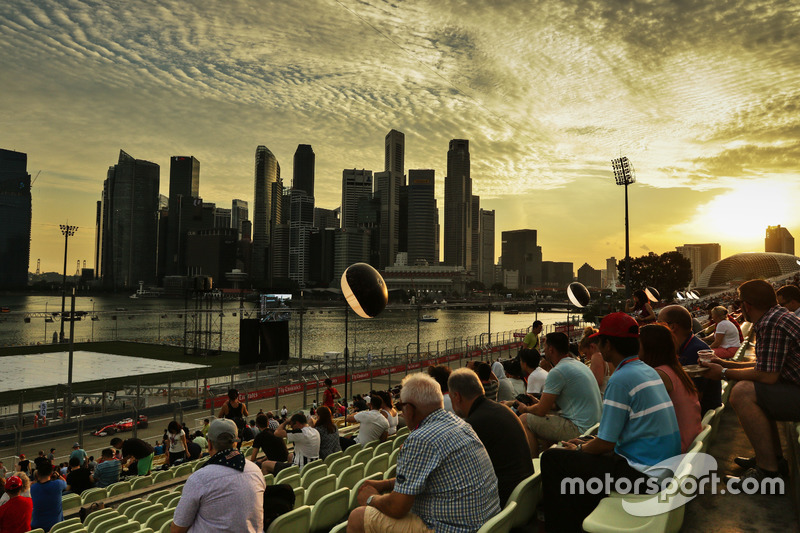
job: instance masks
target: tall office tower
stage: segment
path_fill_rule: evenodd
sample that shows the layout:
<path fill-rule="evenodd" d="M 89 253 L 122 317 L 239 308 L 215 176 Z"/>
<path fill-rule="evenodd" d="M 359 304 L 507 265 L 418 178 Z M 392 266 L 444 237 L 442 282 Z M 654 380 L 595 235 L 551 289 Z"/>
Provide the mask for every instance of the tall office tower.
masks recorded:
<path fill-rule="evenodd" d="M 490 288 L 494 284 L 495 276 L 495 210 L 479 209 L 479 223 L 480 229 L 478 242 L 479 256 L 479 261 L 478 278 L 486 288 Z"/>
<path fill-rule="evenodd" d="M 438 207 L 438 200 L 434 200 L 435 210 L 435 219 L 436 223 L 435 230 L 435 244 L 434 265 L 439 265 L 441 260 L 441 251 L 440 247 L 441 237 L 441 232 L 440 215 Z"/>
<path fill-rule="evenodd" d="M 307 196 L 314 198 L 315 166 L 315 154 L 311 145 L 303 144 L 299 144 L 294 155 L 293 164 L 293 172 L 292 189 L 301 190 L 305 192 Z"/>
<path fill-rule="evenodd" d="M 343 172 L 342 184 L 341 223 L 341 228 L 344 229 L 352 228 L 357 226 L 359 198 L 372 198 L 373 175 L 371 170 L 345 169 Z"/>
<path fill-rule="evenodd" d="M 232 223 L 232 210 L 223 208 L 216 207 L 214 211 L 214 228 L 230 228 Z"/>
<path fill-rule="evenodd" d="M 779 225 L 777 226 L 768 226 L 766 231 L 765 246 L 765 252 L 774 252 L 794 255 L 794 239 L 788 229 Z"/>
<path fill-rule="evenodd" d="M 696 286 L 703 271 L 707 267 L 721 259 L 721 246 L 717 243 L 705 243 L 703 244 L 686 244 L 676 247 L 676 250 L 689 260 L 692 268 L 692 285 Z"/>
<path fill-rule="evenodd" d="M 166 246 L 164 250 L 164 257 L 160 258 L 163 265 L 163 270 L 159 269 L 159 275 L 185 275 L 185 260 L 186 236 L 188 232 L 198 229 L 199 223 L 196 210 L 199 203 L 199 181 L 200 163 L 194 156 L 171 156 L 170 161 L 170 171 L 168 215 L 166 222 Z"/>
<path fill-rule="evenodd" d="M 380 201 L 379 242 L 379 255 L 378 268 L 382 270 L 386 267 L 393 265 L 396 255 L 399 250 L 400 224 L 400 189 L 403 175 L 387 171 L 375 173 L 374 178 L 375 188 L 374 197 Z"/>
<path fill-rule="evenodd" d="M 403 176 L 405 172 L 404 167 L 405 135 L 401 132 L 393 129 L 385 136 L 385 162 L 384 171 L 388 172 L 392 172 L 398 175 Z M 401 185 L 405 185 L 404 181 Z"/>
<path fill-rule="evenodd" d="M 253 223 L 252 278 L 256 283 L 269 282 L 269 272 L 268 252 L 274 227 L 279 223 L 280 207 L 282 196 L 282 187 L 278 186 L 280 179 L 280 166 L 275 156 L 266 146 L 261 145 L 257 147 L 255 158 L 255 179 Z"/>
<path fill-rule="evenodd" d="M 502 232 L 502 263 L 504 271 L 518 271 L 519 290 L 527 290 L 542 287 L 542 247 L 537 245 L 537 230 L 527 229 Z"/>
<path fill-rule="evenodd" d="M 273 227 L 273 238 L 270 245 L 268 257 L 269 265 L 270 286 L 274 286 L 279 280 L 286 280 L 289 276 L 289 237 L 290 230 L 288 224 L 278 224 Z"/>
<path fill-rule="evenodd" d="M 542 287 L 564 290 L 568 285 L 574 281 L 573 263 L 569 262 L 564 262 L 542 261 L 541 271 Z M 522 288 L 521 283 L 520 281 L 520 288 Z"/>
<path fill-rule="evenodd" d="M 408 174 L 408 265 L 426 264 L 432 266 L 437 263 L 436 231 L 437 219 L 435 193 L 435 171 L 431 169 L 411 169 Z"/>
<path fill-rule="evenodd" d="M 0 149 L 0 258 L 0 288 L 23 288 L 27 286 L 29 264 L 32 210 L 31 177 L 27 170 L 27 154 L 9 150 Z"/>
<path fill-rule="evenodd" d="M 601 270 L 595 269 L 585 262 L 578 270 L 577 281 L 588 287 L 599 289 L 601 288 Z"/>
<path fill-rule="evenodd" d="M 618 282 L 618 277 L 617 262 L 615 257 L 611 257 L 606 259 L 607 282 L 607 286 L 616 289 L 616 285 Z"/>
<path fill-rule="evenodd" d="M 447 174 L 445 178 L 444 253 L 444 264 L 448 266 L 459 266 L 471 271 L 472 247 L 472 217 L 471 213 L 472 201 L 471 190 L 469 140 L 454 139 L 450 141 L 447 157 Z"/>
<path fill-rule="evenodd" d="M 314 227 L 312 230 L 310 238 L 310 259 L 309 280 L 313 283 L 327 287 L 333 279 L 334 267 L 334 250 L 335 236 L 339 229 L 331 227 L 323 228 Z"/>
<path fill-rule="evenodd" d="M 403 185 L 400 187 L 399 216 L 399 233 L 398 252 L 408 252 L 408 199 L 409 189 L 408 185 Z"/>
<path fill-rule="evenodd" d="M 316 207 L 314 209 L 314 217 L 313 226 L 320 229 L 331 228 L 340 228 L 339 219 L 339 209 L 332 209 L 334 210 Z"/>
<path fill-rule="evenodd" d="M 472 228 L 471 237 L 471 258 L 472 272 L 476 279 L 480 279 L 480 257 L 481 253 L 480 244 L 480 197 L 476 195 L 472 195 L 471 200 L 471 224 Z"/>
<path fill-rule="evenodd" d="M 135 288 L 140 280 L 150 285 L 156 282 L 160 167 L 156 163 L 135 159 L 121 149 L 118 164 L 109 168 L 104 185 L 102 201 L 102 249 L 101 272 L 104 287 L 110 289 Z"/>
<path fill-rule="evenodd" d="M 288 277 L 298 283 L 301 288 L 305 287 L 305 283 L 309 280 L 309 273 L 310 233 L 313 226 L 314 210 L 314 198 L 307 195 L 305 191 L 293 188 L 289 191 L 290 205 L 289 237 L 288 262 L 289 266 Z"/>
<path fill-rule="evenodd" d="M 238 233 L 238 238 L 241 239 L 243 234 L 242 229 L 242 223 L 248 219 L 248 202 L 240 199 L 232 199 L 231 220 L 231 227 L 237 229 Z"/>

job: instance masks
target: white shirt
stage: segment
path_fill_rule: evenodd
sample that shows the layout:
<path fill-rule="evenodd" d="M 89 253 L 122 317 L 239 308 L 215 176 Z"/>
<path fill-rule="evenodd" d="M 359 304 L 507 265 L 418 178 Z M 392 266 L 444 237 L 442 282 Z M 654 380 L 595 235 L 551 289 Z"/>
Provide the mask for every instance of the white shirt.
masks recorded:
<path fill-rule="evenodd" d="M 492 371 L 499 380 L 506 379 L 505 372 L 503 365 L 499 361 L 495 361 L 491 366 Z"/>
<path fill-rule="evenodd" d="M 376 410 L 360 411 L 354 415 L 355 419 L 360 425 L 356 441 L 363 446 L 367 443 L 379 439 L 382 434 L 389 429 L 389 421 L 378 411 Z"/>
<path fill-rule="evenodd" d="M 451 399 L 448 393 L 444 393 L 443 396 L 443 406 L 444 410 L 450 412 L 450 413 L 454 413 Z"/>
<path fill-rule="evenodd" d="M 320 433 L 310 426 L 305 426 L 297 432 L 291 431 L 287 433 L 287 442 L 294 442 L 294 458 L 293 463 L 297 465 L 302 469 L 309 459 L 315 459 L 319 457 L 320 439 Z"/>
<path fill-rule="evenodd" d="M 547 376 L 548 372 L 541 368 L 542 367 L 538 367 L 528 376 L 527 393 L 532 394 L 540 394 L 542 393 Z"/>
<path fill-rule="evenodd" d="M 722 348 L 729 348 L 733 347 L 738 348 L 740 344 L 738 331 L 735 325 L 726 319 L 718 323 L 715 330 L 715 334 L 724 334 L 724 338 L 720 346 Z"/>

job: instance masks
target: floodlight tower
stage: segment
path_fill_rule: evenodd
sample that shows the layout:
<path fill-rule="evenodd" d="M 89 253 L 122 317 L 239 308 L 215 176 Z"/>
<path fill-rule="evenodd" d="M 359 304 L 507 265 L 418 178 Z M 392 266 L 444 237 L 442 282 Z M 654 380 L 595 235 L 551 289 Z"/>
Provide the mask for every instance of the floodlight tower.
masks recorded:
<path fill-rule="evenodd" d="M 629 231 L 628 186 L 630 184 L 635 183 L 635 174 L 633 166 L 627 157 L 621 157 L 612 160 L 612 166 L 616 183 L 618 185 L 624 185 L 625 189 L 625 259 L 626 263 L 625 280 L 625 289 L 626 299 L 630 299 L 631 295 L 630 273 L 631 267 L 629 248 Z"/>
<path fill-rule="evenodd" d="M 62 283 L 62 298 L 61 309 L 60 332 L 59 342 L 64 342 L 64 321 L 65 309 L 66 287 L 67 254 L 69 237 L 73 236 L 78 229 L 77 226 L 66 225 L 62 224 L 60 227 L 62 233 L 65 237 L 65 242 L 64 261 Z"/>

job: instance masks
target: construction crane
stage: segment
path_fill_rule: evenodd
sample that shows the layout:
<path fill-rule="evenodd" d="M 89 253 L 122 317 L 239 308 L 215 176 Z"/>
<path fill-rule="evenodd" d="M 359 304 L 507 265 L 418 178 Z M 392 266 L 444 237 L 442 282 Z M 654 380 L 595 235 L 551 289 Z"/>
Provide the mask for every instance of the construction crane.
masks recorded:
<path fill-rule="evenodd" d="M 37 259 L 36 275 L 40 275 L 40 259 Z"/>
<path fill-rule="evenodd" d="M 79 258 L 77 261 L 76 274 L 74 275 L 79 276 L 80 276 L 81 273 L 80 268 L 80 261 Z"/>

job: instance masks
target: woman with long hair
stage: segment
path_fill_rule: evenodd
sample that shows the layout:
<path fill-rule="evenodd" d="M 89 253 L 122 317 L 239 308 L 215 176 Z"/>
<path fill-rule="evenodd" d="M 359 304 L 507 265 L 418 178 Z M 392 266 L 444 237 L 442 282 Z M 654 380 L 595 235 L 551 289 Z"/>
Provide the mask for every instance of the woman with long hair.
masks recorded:
<path fill-rule="evenodd" d="M 317 416 L 316 419 L 310 419 L 310 425 L 320 434 L 320 440 L 319 457 L 324 460 L 330 454 L 341 450 L 338 428 L 333 422 L 331 410 L 327 406 L 323 405 L 318 408 L 316 412 Z"/>
<path fill-rule="evenodd" d="M 591 332 L 585 331 L 584 336 L 579 343 L 579 352 L 584 359 L 589 361 L 589 367 L 597 382 L 601 395 L 603 395 L 608 381 L 616 368 L 613 362 L 605 361 L 597 345 L 597 339 L 590 336 L 598 331 L 591 327 Z"/>
<path fill-rule="evenodd" d="M 383 403 L 380 411 L 389 422 L 388 436 L 396 434 L 398 425 L 398 411 L 394 408 L 391 395 L 388 391 L 374 391 L 381 399 Z"/>
<path fill-rule="evenodd" d="M 644 325 L 652 323 L 656 321 L 656 316 L 653 310 L 648 297 L 644 290 L 640 289 L 633 293 L 633 300 L 626 300 L 625 311 L 632 315 L 639 325 Z"/>
<path fill-rule="evenodd" d="M 175 464 L 175 462 L 186 458 L 186 453 L 188 449 L 188 445 L 185 433 L 178 422 L 173 420 L 169 424 L 167 430 L 167 436 L 169 444 L 168 453 L 166 457 L 166 464 L 171 465 Z"/>
<path fill-rule="evenodd" d="M 696 387 L 679 362 L 677 356 L 677 350 L 675 338 L 670 330 L 665 324 L 656 323 L 640 327 L 639 335 L 640 349 L 639 356 L 642 361 L 655 369 L 663 381 L 674 407 L 681 436 L 681 445 L 682 453 L 687 452 L 689 446 L 701 430 L 701 416 L 699 399 Z"/>

